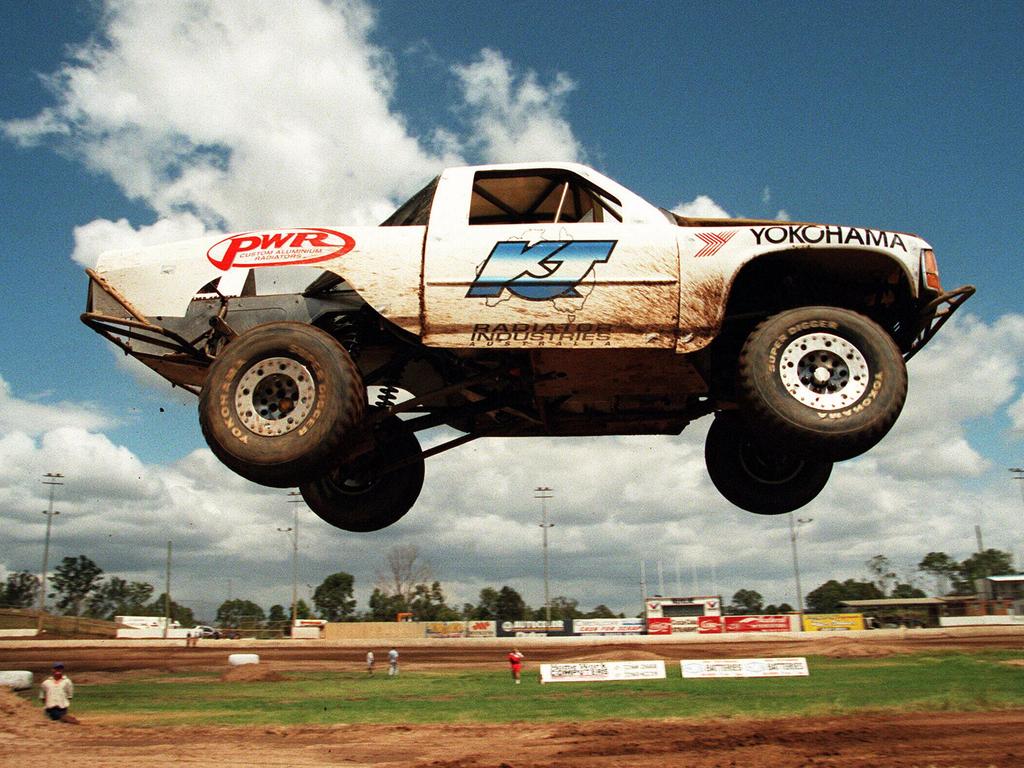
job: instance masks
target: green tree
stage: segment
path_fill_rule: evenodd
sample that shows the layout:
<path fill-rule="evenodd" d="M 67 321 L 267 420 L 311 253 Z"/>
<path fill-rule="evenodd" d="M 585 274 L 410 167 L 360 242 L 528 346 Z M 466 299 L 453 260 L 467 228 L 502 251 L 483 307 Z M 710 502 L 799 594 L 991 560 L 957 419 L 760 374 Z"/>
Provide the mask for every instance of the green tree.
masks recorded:
<path fill-rule="evenodd" d="M 179 622 L 182 626 L 187 627 L 195 626 L 196 622 L 193 611 L 189 608 L 171 600 L 169 604 L 170 614 L 171 620 Z M 159 616 L 165 616 L 165 593 L 161 593 L 143 610 L 139 612 L 139 615 Z"/>
<path fill-rule="evenodd" d="M 490 587 L 485 587 L 480 591 L 478 604 L 471 612 L 471 618 L 478 620 L 496 620 L 498 615 L 498 601 L 499 595 L 498 591 Z"/>
<path fill-rule="evenodd" d="M 22 571 L 8 574 L 5 583 L 0 585 L 0 606 L 15 608 L 25 608 L 32 607 L 38 601 L 39 587 L 39 577 L 27 571 Z"/>
<path fill-rule="evenodd" d="M 265 620 L 264 610 L 257 604 L 249 600 L 237 599 L 224 601 L 217 610 L 216 621 L 221 627 L 242 628 L 251 628 L 261 625 Z"/>
<path fill-rule="evenodd" d="M 354 616 L 356 601 L 353 596 L 354 586 L 354 580 L 351 574 L 343 572 L 338 572 L 327 576 L 324 580 L 314 591 L 313 602 L 321 618 L 333 622 L 349 620 Z"/>
<path fill-rule="evenodd" d="M 313 618 L 313 613 L 310 607 L 304 599 L 300 598 L 295 606 L 295 619 L 306 619 Z M 289 618 L 291 615 L 291 605 L 289 605 Z"/>
<path fill-rule="evenodd" d="M 368 619 L 372 621 L 395 621 L 398 613 L 408 612 L 408 604 L 402 596 L 385 594 L 380 588 L 375 588 L 371 594 L 368 604 L 369 609 L 367 615 Z"/>
<path fill-rule="evenodd" d="M 787 603 L 783 602 L 777 606 L 773 604 L 766 605 L 763 610 L 764 614 L 769 615 L 777 615 L 795 612 L 794 611 L 793 607 Z"/>
<path fill-rule="evenodd" d="M 290 620 L 290 614 L 287 613 L 282 605 L 275 604 L 271 606 L 267 615 L 267 622 L 268 626 L 277 627 L 286 627 Z"/>
<path fill-rule="evenodd" d="M 622 614 L 616 614 L 604 604 L 599 604 L 591 611 L 584 614 L 582 618 L 606 619 L 611 618 L 623 618 Z"/>
<path fill-rule="evenodd" d="M 946 553 L 942 552 L 929 552 L 917 566 L 919 570 L 934 577 L 936 581 L 936 594 L 941 595 L 948 594 L 952 582 L 960 568 L 960 564 Z"/>
<path fill-rule="evenodd" d="M 858 600 L 879 599 L 885 597 L 875 583 L 864 581 L 857 581 L 852 578 L 840 583 L 836 580 L 830 580 L 807 594 L 806 603 L 808 611 L 814 613 L 834 613 L 842 608 L 842 601 L 849 600 Z"/>
<path fill-rule="evenodd" d="M 876 586 L 883 596 L 889 594 L 891 587 L 895 582 L 897 577 L 892 563 L 888 558 L 880 554 L 871 558 L 866 564 L 869 572 L 873 578 L 873 582 Z"/>
<path fill-rule="evenodd" d="M 551 597 L 550 604 L 552 620 L 570 620 L 583 617 L 583 613 L 578 610 L 578 600 L 567 598 L 563 596 Z M 533 618 L 536 620 L 542 620 L 546 618 L 546 608 L 542 606 L 533 611 Z"/>
<path fill-rule="evenodd" d="M 119 577 L 111 576 L 96 587 L 88 599 L 86 612 L 89 616 L 112 621 L 116 615 L 150 615 L 145 613 L 148 601 L 152 598 L 154 589 L 150 584 L 142 582 L 129 582 Z"/>
<path fill-rule="evenodd" d="M 756 591 L 748 589 L 739 589 L 733 596 L 730 604 L 726 609 L 726 613 L 736 615 L 762 614 L 764 610 L 764 604 L 762 595 Z"/>
<path fill-rule="evenodd" d="M 460 613 L 447 605 L 440 582 L 436 580 L 429 586 L 423 584 L 417 585 L 413 598 L 409 606 L 415 620 L 420 621 L 452 621 L 461 618 Z"/>
<path fill-rule="evenodd" d="M 911 598 L 920 598 L 927 597 L 926 593 L 922 590 L 913 586 L 912 584 L 902 583 L 897 583 L 893 588 L 890 594 L 891 597 L 904 599 Z"/>
<path fill-rule="evenodd" d="M 977 591 L 975 585 L 975 580 L 990 576 L 1011 575 L 1018 573 L 1013 567 L 1012 556 L 1010 552 L 990 548 L 980 552 L 976 553 L 962 561 L 956 575 L 953 585 L 956 594 L 973 594 Z"/>
<path fill-rule="evenodd" d="M 524 619 L 527 607 L 524 601 L 517 591 L 508 586 L 503 586 L 498 592 L 495 607 L 495 620 L 500 622 L 522 620 Z"/>
<path fill-rule="evenodd" d="M 49 597 L 58 597 L 56 607 L 66 615 L 81 616 L 83 604 L 100 582 L 103 570 L 87 556 L 81 555 L 77 558 L 65 556 L 50 578 L 54 591 Z"/>

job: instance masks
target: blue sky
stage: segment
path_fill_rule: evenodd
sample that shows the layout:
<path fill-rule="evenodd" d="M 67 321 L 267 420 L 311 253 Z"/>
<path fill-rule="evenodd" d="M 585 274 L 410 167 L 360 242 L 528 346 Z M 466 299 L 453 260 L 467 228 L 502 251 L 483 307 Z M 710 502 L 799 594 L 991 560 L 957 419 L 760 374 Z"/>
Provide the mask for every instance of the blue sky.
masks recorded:
<path fill-rule="evenodd" d="M 931 548 L 966 556 L 975 522 L 992 529 L 991 544 L 1024 552 L 1014 535 L 1024 512 L 1005 467 L 1024 464 L 1020 289 L 1024 62 L 1019 39 L 1024 9 L 1019 3 L 698 4 L 694 3 L 455 3 L 293 4 L 285 19 L 269 4 L 251 4 L 245 15 L 206 1 L 141 12 L 132 2 L 0 4 L 3 40 L 0 154 L 0 297 L 6 332 L 0 364 L 7 415 L 0 423 L 0 441 L 22 458 L 0 476 L 0 513 L 11 536 L 0 547 L 0 567 L 35 569 L 37 532 L 38 473 L 71 467 L 62 450 L 94 456 L 97 478 L 133 462 L 145 494 L 110 481 L 69 479 L 67 504 L 90 524 L 67 529 L 61 553 L 78 554 L 114 535 L 158 539 L 195 537 L 180 550 L 196 562 L 186 588 L 199 593 L 234 568 L 252 567 L 241 549 L 249 538 L 217 527 L 289 513 L 271 492 L 225 478 L 205 452 L 192 399 L 142 380 L 117 362 L 108 344 L 79 323 L 87 285 L 80 264 L 121 237 L 142 237 L 161 221 L 168 233 L 293 224 L 298 209 L 324 224 L 358 223 L 399 202 L 452 158 L 465 162 L 578 158 L 666 208 L 702 201 L 737 216 L 777 216 L 917 232 L 934 245 L 946 287 L 971 282 L 979 288 L 956 325 L 910 366 L 912 397 L 904 422 L 876 452 L 842 467 L 812 516 L 829 522 L 808 533 L 812 575 L 861 576 L 866 558 L 883 551 L 909 567 Z M 786 568 L 757 566 L 759 540 L 783 521 L 750 520 L 713 496 L 698 461 L 702 426 L 676 440 L 582 441 L 571 449 L 618 479 L 616 502 L 650 523 L 650 530 L 618 524 L 616 514 L 587 512 L 582 475 L 560 466 L 570 450 L 556 440 L 480 446 L 428 461 L 428 489 L 413 523 L 356 542 L 310 521 L 309 580 L 331 573 L 328 542 L 362 551 L 351 566 L 362 589 L 373 581 L 373 553 L 419 538 L 454 515 L 471 530 L 498 531 L 522 524 L 521 542 L 497 554 L 504 566 L 487 570 L 497 552 L 469 539 L 423 549 L 460 599 L 507 578 L 538 604 L 531 487 L 554 485 L 565 507 L 563 585 L 570 596 L 627 607 L 638 558 L 714 562 L 722 592 L 753 585 L 772 600 L 790 599 Z M 519 469 L 499 501 L 451 490 L 453 474 L 471 467 L 482 473 L 513 456 Z M 107 571 L 158 580 L 159 568 L 106 544 L 95 557 Z M 323 152 L 271 149 L 274 133 L 261 120 L 287 123 Z M 210 149 L 230 166 L 216 188 L 193 175 Z M 263 570 L 254 596 L 267 602 L 289 571 L 281 564 Z M 881 494 L 862 528 L 853 499 L 868 485 Z M 325 58 L 344 64 L 345 77 L 308 87 Z M 188 512 L 199 500 L 217 497 L 219 524 Z M 136 518 L 103 513 L 128 502 L 145 507 L 149 530 Z M 713 540 L 750 536 L 739 552 L 723 554 Z M 622 461 L 623 450 L 652 457 L 646 469 Z M 284 541 L 267 550 L 262 561 L 285 562 Z M 839 574 L 825 567 L 836 551 L 850 551 Z M 481 522 L 480 510 L 498 502 L 507 514 Z M 74 51 L 92 39 L 100 48 L 78 60 Z M 646 551 L 637 543 L 654 533 L 665 543 Z M 669 478 L 663 463 L 673 458 L 686 466 Z M 120 137 L 115 112 L 136 129 Z M 921 527 L 953 537 L 929 542 Z M 662 494 L 634 489 L 653 482 Z M 220 569 L 198 565 L 214 557 Z"/>

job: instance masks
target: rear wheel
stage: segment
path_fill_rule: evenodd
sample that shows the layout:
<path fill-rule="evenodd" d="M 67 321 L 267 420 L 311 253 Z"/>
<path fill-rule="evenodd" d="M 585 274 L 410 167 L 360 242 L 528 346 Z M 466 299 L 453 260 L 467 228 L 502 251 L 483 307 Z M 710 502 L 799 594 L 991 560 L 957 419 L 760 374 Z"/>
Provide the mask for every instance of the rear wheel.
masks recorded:
<path fill-rule="evenodd" d="M 805 505 L 815 498 L 826 485 L 832 469 L 832 463 L 801 458 L 788 453 L 781 445 L 769 448 L 762 440 L 757 440 L 735 413 L 717 414 L 710 428 L 705 445 L 706 466 L 713 484 L 728 501 L 745 510 L 756 514 L 769 515 L 781 514 L 793 511 Z"/>
<path fill-rule="evenodd" d="M 888 334 L 869 318 L 848 310 L 832 307 L 808 307 L 781 312 L 759 325 L 749 336 L 742 349 L 739 365 L 739 395 L 749 419 L 790 449 L 817 460 L 838 461 L 853 458 L 877 444 L 895 423 L 907 395 L 907 375 L 902 355 Z"/>
<path fill-rule="evenodd" d="M 358 432 L 364 417 L 366 395 L 360 374 L 346 351 L 333 337 L 305 323 L 277 322 L 254 327 L 227 345 L 211 366 L 199 400 L 199 414 L 202 431 L 212 451 L 222 462 L 238 474 L 254 482 L 273 487 L 293 487 L 320 474 L 339 455 Z"/>
<path fill-rule="evenodd" d="M 304 499 L 311 510 L 327 523 L 343 530 L 358 532 L 376 531 L 395 523 L 409 511 L 417 499 L 422 488 L 425 469 L 421 448 L 414 432 L 397 416 L 390 416 L 375 429 L 373 434 L 374 448 L 354 461 L 343 465 L 299 487 Z"/>

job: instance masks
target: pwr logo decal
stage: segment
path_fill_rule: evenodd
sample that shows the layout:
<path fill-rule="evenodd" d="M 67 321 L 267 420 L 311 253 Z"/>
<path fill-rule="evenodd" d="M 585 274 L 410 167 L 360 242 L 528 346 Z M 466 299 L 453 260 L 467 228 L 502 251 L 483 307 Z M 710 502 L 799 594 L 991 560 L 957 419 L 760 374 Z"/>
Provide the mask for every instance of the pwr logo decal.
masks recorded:
<path fill-rule="evenodd" d="M 695 254 L 696 258 L 711 256 L 715 255 L 735 234 L 735 230 L 715 233 L 696 233 L 696 237 L 705 243 L 705 247 Z"/>
<path fill-rule="evenodd" d="M 308 264 L 327 260 L 347 253 L 356 245 L 353 238 L 341 232 L 322 228 L 296 228 L 298 229 L 240 233 L 230 236 L 218 242 L 208 250 L 207 257 L 214 266 L 225 271 L 233 267 L 245 268 Z"/>

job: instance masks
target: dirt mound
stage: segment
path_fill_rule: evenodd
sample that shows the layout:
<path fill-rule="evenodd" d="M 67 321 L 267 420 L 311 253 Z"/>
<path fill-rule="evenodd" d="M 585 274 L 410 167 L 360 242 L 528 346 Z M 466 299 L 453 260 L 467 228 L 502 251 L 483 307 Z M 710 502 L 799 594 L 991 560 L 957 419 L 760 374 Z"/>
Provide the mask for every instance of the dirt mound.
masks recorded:
<path fill-rule="evenodd" d="M 13 739 L 22 739 L 35 737 L 46 731 L 53 723 L 47 720 L 41 706 L 34 706 L 30 699 L 13 691 L 6 687 L 0 687 L 0 744 L 4 744 Z"/>
<path fill-rule="evenodd" d="M 827 641 L 823 641 L 820 648 L 815 648 L 813 654 L 834 658 L 876 658 L 890 656 L 897 652 L 894 648 L 874 642 L 865 642 L 850 638 L 831 638 Z"/>
<path fill-rule="evenodd" d="M 594 652 L 585 654 L 575 655 L 569 661 L 631 661 L 662 660 L 663 656 L 653 652 L 638 650 L 617 650 L 601 651 L 599 650 Z"/>
<path fill-rule="evenodd" d="M 6 687 L 0 687 L 0 720 L 16 719 L 33 717 L 38 718 L 41 713 L 40 709 L 33 706 L 25 696 L 18 694 Z"/>
<path fill-rule="evenodd" d="M 223 682 L 278 682 L 287 679 L 282 675 L 265 666 L 257 664 L 247 664 L 239 666 L 232 667 L 223 673 L 219 679 Z"/>

